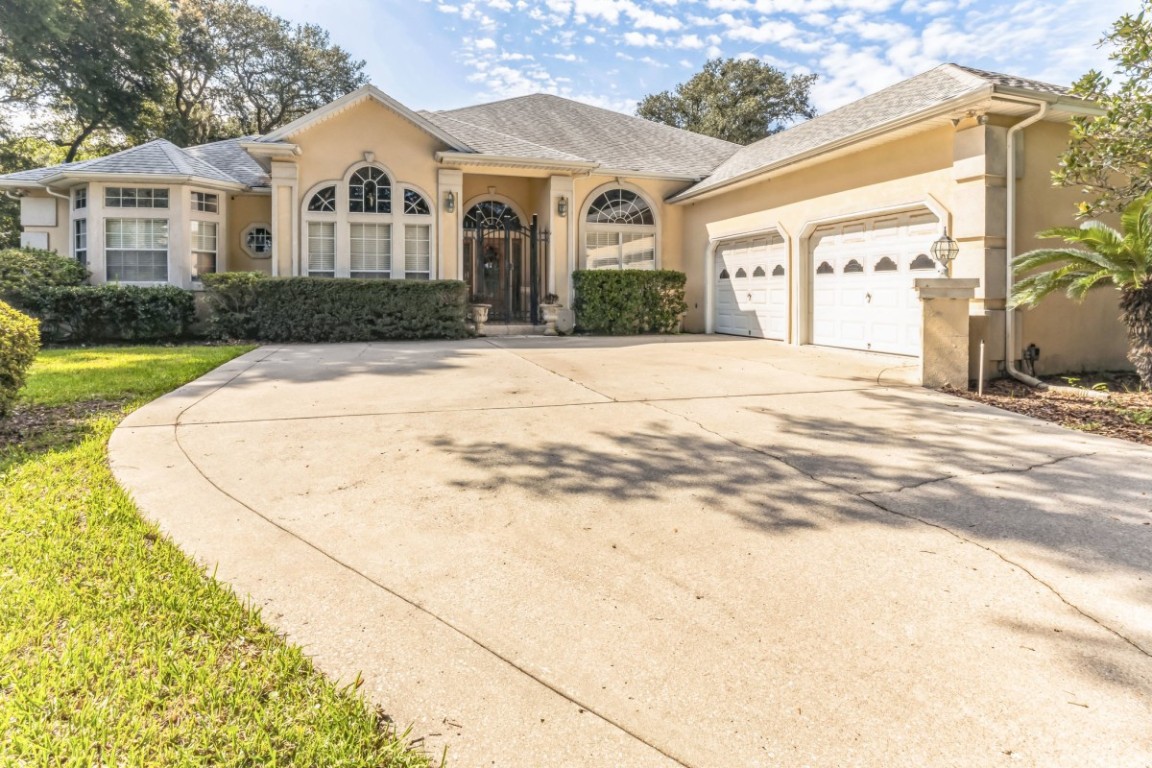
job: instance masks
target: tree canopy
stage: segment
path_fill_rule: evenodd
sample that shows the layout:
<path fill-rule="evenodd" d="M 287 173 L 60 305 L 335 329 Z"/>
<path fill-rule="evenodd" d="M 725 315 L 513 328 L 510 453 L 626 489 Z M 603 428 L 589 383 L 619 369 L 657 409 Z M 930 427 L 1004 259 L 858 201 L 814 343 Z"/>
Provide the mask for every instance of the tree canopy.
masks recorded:
<path fill-rule="evenodd" d="M 1103 115 L 1074 117 L 1069 147 L 1063 156 L 1053 179 L 1060 185 L 1081 187 L 1088 197 L 1080 206 L 1081 215 L 1089 216 L 1106 211 L 1118 211 L 1152 189 L 1152 39 L 1152 0 L 1143 0 L 1139 14 L 1126 14 L 1116 21 L 1100 44 L 1114 47 L 1109 57 L 1114 64 L 1115 80 L 1096 70 L 1090 71 L 1073 86 L 1073 93 L 1098 103 L 1103 111 Z"/>
<path fill-rule="evenodd" d="M 781 70 L 755 59 L 717 59 L 708 60 L 700 72 L 674 89 L 644 96 L 638 107 L 637 115 L 646 119 L 741 144 L 749 144 L 783 129 L 800 119 L 812 118 L 817 113 L 809 101 L 809 91 L 817 75 L 788 75 Z"/>
<path fill-rule="evenodd" d="M 296 25 L 244 0 L 7 0 L 0 4 L 0 102 L 17 109 L 31 118 L 22 133 L 45 137 L 64 149 L 64 160 L 155 138 L 165 138 L 182 145 L 270 131 L 365 83 L 362 63 L 331 43 L 327 32 L 315 25 Z"/>

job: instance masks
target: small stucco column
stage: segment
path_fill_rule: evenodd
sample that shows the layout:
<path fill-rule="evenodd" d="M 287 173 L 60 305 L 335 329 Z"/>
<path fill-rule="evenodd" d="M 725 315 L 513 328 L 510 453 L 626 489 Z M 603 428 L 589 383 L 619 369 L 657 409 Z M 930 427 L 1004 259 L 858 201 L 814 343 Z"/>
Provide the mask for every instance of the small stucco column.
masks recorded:
<path fill-rule="evenodd" d="M 932 388 L 947 386 L 967 388 L 969 377 L 969 306 L 981 281 L 974 278 L 961 279 L 945 278 L 921 278 L 913 281 L 921 302 L 922 316 L 921 386 Z"/>

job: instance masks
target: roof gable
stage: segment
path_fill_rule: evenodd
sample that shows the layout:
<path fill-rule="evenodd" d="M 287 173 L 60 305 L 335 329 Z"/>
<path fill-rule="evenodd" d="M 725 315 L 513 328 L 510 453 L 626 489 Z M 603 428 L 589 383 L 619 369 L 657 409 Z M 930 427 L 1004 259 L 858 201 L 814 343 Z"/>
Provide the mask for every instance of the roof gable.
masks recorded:
<path fill-rule="evenodd" d="M 467 152 L 474 151 L 468 145 L 422 115 L 410 109 L 369 83 L 258 139 L 259 143 L 270 143 L 283 142 L 366 100 L 373 100 L 399 115 L 426 132 L 458 151 Z"/>

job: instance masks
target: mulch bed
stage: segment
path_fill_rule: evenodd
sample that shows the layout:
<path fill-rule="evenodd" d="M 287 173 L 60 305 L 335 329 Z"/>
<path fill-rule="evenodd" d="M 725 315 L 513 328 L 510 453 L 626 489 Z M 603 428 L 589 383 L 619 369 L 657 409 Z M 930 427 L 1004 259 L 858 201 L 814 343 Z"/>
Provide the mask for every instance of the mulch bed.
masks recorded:
<path fill-rule="evenodd" d="M 122 412 L 127 400 L 92 400 L 60 406 L 49 406 L 18 404 L 6 418 L 0 419 L 0 451 L 19 445 L 33 451 L 69 443 L 81 437 L 86 430 L 88 420 L 97 416 Z"/>
<path fill-rule="evenodd" d="M 1152 445 L 1152 392 L 1139 389 L 1139 379 L 1133 374 L 1107 374 L 1087 374 L 1071 379 L 1071 384 L 1077 388 L 1090 389 L 1102 384 L 1111 395 L 1106 399 L 1095 399 L 1055 390 L 1035 390 L 1012 379 L 998 379 L 986 384 L 983 398 L 974 391 L 948 390 L 951 394 L 1043 420 L 1057 423 L 1068 428 L 1144 444 Z M 1044 379 L 1055 386 L 1069 386 L 1069 377 L 1053 377 Z"/>

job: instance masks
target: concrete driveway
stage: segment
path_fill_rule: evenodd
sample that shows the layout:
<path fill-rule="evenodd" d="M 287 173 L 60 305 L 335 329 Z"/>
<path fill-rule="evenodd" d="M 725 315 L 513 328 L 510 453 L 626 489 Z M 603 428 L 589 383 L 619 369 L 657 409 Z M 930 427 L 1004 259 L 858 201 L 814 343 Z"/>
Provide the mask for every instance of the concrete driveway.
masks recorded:
<path fill-rule="evenodd" d="M 907 360 L 716 337 L 515 339 L 432 343 L 264 347 L 132 414 L 114 434 L 110 448 L 114 471 L 143 509 L 185 549 L 265 609 L 263 615 L 340 681 L 364 673 L 364 692 L 436 756 L 446 744 L 452 766 L 1092 766 L 1148 768 L 1152 757 L 1152 450 L 1058 428 L 910 386 Z"/>

